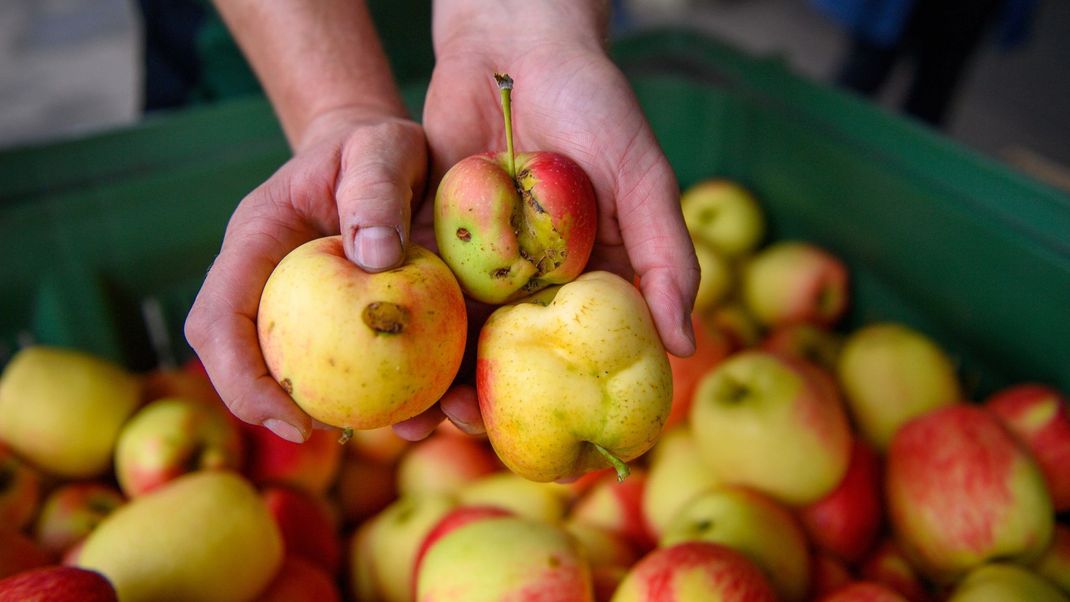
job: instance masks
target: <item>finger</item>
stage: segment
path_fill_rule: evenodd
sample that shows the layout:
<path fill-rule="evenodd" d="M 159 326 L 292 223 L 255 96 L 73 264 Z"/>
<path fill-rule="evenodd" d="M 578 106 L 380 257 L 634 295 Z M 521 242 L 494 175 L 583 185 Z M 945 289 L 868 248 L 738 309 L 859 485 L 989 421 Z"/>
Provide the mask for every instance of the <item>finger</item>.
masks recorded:
<path fill-rule="evenodd" d="M 469 435 L 481 435 L 486 433 L 486 429 L 482 419 L 475 388 L 470 385 L 457 385 L 452 388 L 444 395 L 439 404 L 446 417 L 463 432 Z"/>
<path fill-rule="evenodd" d="M 436 404 L 424 412 L 414 417 L 393 425 L 393 429 L 396 434 L 403 439 L 410 441 L 419 441 L 429 436 L 437 427 L 445 417 L 438 404 Z"/>
<path fill-rule="evenodd" d="M 422 192 L 427 156 L 422 130 L 416 123 L 405 121 L 390 121 L 362 128 L 347 143 L 343 152 L 336 195 L 343 245 L 347 258 L 368 272 L 376 272 L 394 268 L 402 262 L 409 236 L 412 203 Z"/>

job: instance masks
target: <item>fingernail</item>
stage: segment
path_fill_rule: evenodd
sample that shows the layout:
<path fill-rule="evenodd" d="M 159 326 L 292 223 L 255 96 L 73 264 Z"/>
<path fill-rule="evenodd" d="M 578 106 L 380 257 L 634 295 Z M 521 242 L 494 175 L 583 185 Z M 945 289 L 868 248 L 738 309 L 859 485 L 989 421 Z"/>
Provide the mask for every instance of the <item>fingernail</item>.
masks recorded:
<path fill-rule="evenodd" d="M 681 325 L 681 329 L 682 333 L 689 342 L 692 350 L 695 350 L 696 346 L 696 340 L 691 316 L 685 313 Z"/>
<path fill-rule="evenodd" d="M 263 426 L 268 429 L 281 438 L 292 443 L 303 443 L 305 438 L 301 431 L 294 426 L 281 420 L 275 419 L 269 419 L 263 422 Z"/>
<path fill-rule="evenodd" d="M 354 238 L 354 247 L 357 263 L 367 270 L 381 270 L 389 268 L 401 262 L 403 251 L 401 241 L 397 229 L 384 226 L 370 226 L 359 228 L 356 232 Z"/>

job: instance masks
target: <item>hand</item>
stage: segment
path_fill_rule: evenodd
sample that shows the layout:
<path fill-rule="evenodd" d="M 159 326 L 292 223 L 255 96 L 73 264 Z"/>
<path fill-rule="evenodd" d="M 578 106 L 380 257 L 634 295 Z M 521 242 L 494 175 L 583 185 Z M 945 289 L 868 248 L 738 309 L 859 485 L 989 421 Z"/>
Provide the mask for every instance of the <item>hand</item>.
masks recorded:
<path fill-rule="evenodd" d="M 635 272 L 640 278 L 640 285 L 666 349 L 683 357 L 695 351 L 690 316 L 699 275 L 693 247 L 679 210 L 679 194 L 675 177 L 653 134 L 626 79 L 607 56 L 583 3 L 499 6 L 467 12 L 472 6 L 456 0 L 435 23 L 436 64 L 426 99 L 423 118 L 432 160 L 432 181 L 438 181 L 447 168 L 468 155 L 504 147 L 503 125 L 493 73 L 507 72 L 516 82 L 512 95 L 515 139 L 517 150 L 550 150 L 562 153 L 580 164 L 592 180 L 599 202 L 599 233 L 588 269 L 608 269 L 630 279 Z M 510 15 L 518 9 L 525 17 L 523 28 Z"/>
<path fill-rule="evenodd" d="M 240 202 L 228 225 L 222 247 L 187 318 L 185 333 L 232 413 L 246 422 L 263 425 L 285 439 L 296 442 L 307 439 L 314 421 L 304 413 L 271 377 L 260 350 L 256 328 L 257 309 L 264 286 L 273 269 L 289 251 L 314 238 L 341 233 L 347 257 L 370 272 L 392 268 L 403 259 L 402 245 L 408 243 L 412 203 L 423 198 L 427 160 L 424 130 L 413 121 L 359 107 L 332 110 L 311 121 L 296 144 L 294 157 Z"/>

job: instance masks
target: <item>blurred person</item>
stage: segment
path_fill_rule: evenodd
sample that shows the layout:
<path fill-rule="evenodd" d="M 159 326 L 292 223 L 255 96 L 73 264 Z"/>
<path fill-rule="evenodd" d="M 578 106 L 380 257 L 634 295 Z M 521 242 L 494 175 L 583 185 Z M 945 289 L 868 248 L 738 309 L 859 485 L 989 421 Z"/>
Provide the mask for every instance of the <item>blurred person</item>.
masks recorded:
<path fill-rule="evenodd" d="M 813 0 L 813 4 L 846 26 L 851 36 L 850 46 L 836 77 L 837 83 L 866 96 L 876 96 L 887 81 L 895 66 L 903 59 L 913 60 L 913 70 L 909 86 L 901 105 L 903 111 L 932 126 L 941 127 L 946 124 L 953 100 L 971 60 L 986 35 L 996 25 L 1000 26 L 1000 41 L 1006 47 L 1017 45 L 1025 39 L 1036 0 Z"/>

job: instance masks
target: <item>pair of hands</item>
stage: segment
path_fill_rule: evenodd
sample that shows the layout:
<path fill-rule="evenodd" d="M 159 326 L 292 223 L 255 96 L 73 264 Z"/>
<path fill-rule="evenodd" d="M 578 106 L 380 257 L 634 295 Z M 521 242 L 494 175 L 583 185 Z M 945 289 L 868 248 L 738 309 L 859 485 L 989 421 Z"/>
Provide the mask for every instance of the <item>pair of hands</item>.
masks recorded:
<path fill-rule="evenodd" d="M 554 150 L 579 162 L 592 180 L 599 203 L 598 236 L 588 269 L 607 269 L 628 278 L 636 274 L 666 349 L 675 355 L 689 355 L 694 349 L 690 313 L 699 277 L 694 251 L 680 214 L 677 182 L 625 79 L 596 39 L 565 44 L 542 43 L 527 49 L 517 40 L 494 44 L 461 38 L 439 45 L 421 124 L 374 106 L 344 106 L 318 114 L 294 143 L 295 155 L 270 178 L 241 201 L 228 224 L 223 244 L 186 321 L 186 335 L 230 410 L 243 421 L 266 426 L 287 440 L 302 442 L 317 424 L 301 410 L 270 376 L 257 342 L 256 319 L 260 295 L 272 270 L 290 250 L 314 238 L 341 232 L 347 257 L 370 272 L 392 268 L 401 261 L 403 245 L 413 242 L 435 249 L 431 219 L 435 186 L 447 168 L 468 155 L 504 148 L 503 126 L 493 72 L 508 72 L 514 79 L 514 129 L 518 150 Z M 461 378 L 432 410 L 393 427 L 402 437 L 415 440 L 426 436 L 446 416 L 468 433 L 483 431 L 474 389 Z M 492 308 L 470 303 L 470 323 L 476 329 Z"/>

